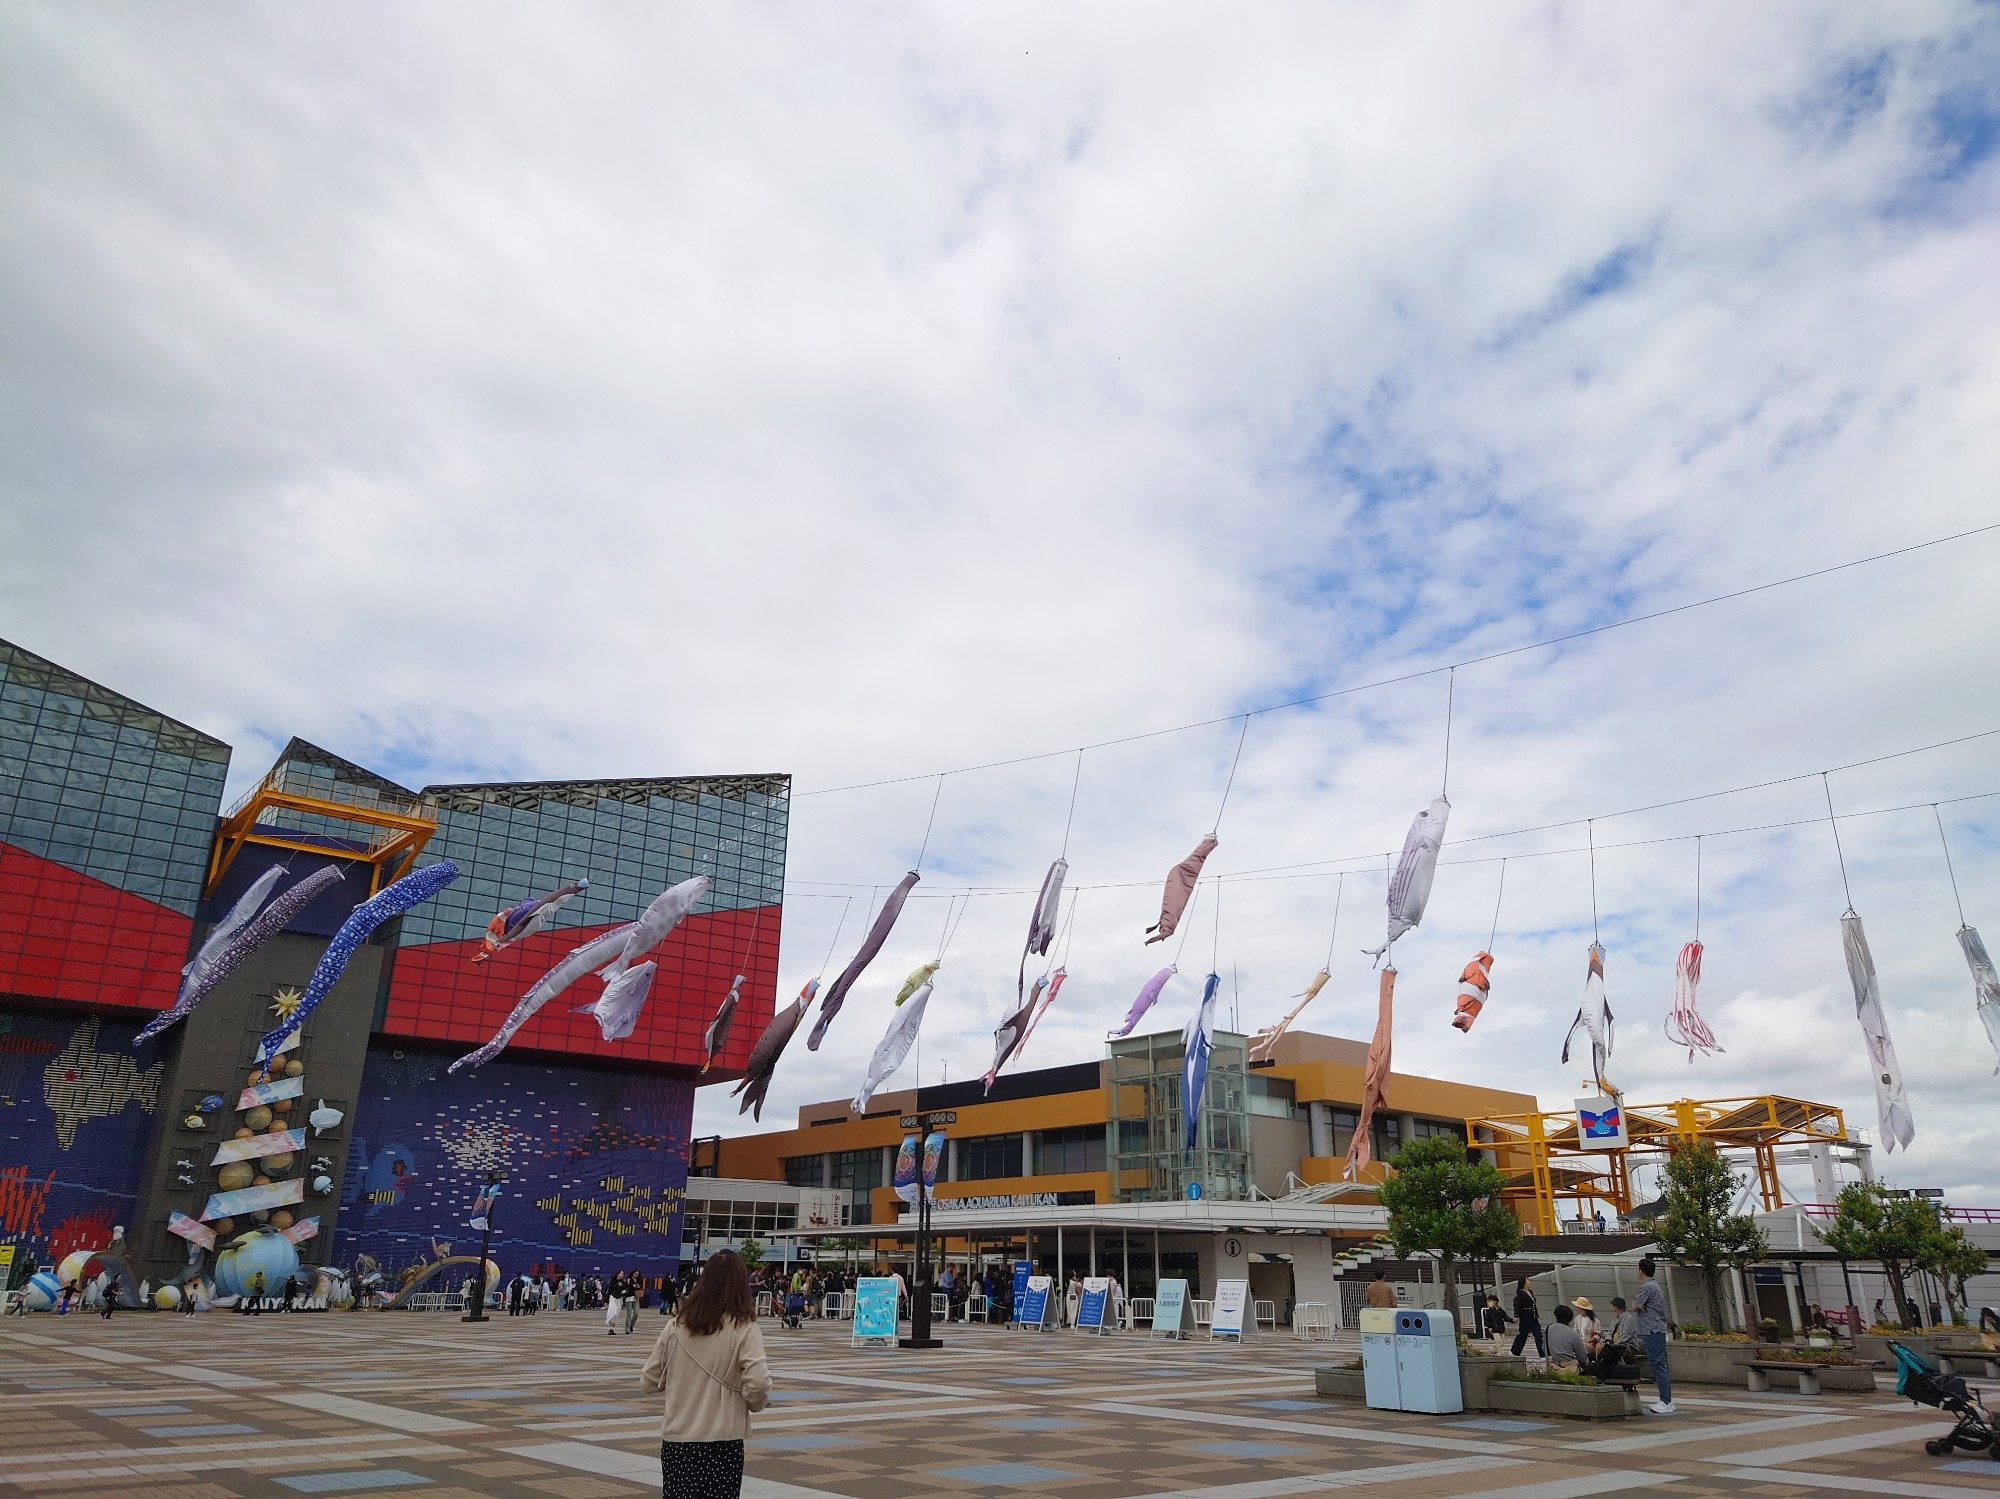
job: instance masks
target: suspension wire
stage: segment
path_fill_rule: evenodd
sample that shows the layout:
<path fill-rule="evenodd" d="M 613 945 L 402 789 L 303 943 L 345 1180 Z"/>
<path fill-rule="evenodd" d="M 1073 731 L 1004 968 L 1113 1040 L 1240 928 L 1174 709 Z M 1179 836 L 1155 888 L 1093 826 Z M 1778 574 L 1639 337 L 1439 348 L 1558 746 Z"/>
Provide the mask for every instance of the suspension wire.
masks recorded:
<path fill-rule="evenodd" d="M 956 919 L 951 921 L 947 934 L 939 949 L 938 961 L 942 962 L 944 956 L 960 925 L 970 905 L 971 895 L 966 893 L 962 898 Z"/>
<path fill-rule="evenodd" d="M 1843 883 L 1843 889 L 1847 899 L 1847 908 L 1845 914 L 1854 914 L 1854 910 L 1849 882 L 1844 860 L 1844 853 L 1839 836 L 1837 820 L 1831 799 L 1828 773 L 1822 772 L 1821 776 L 1829 814 L 1828 820 L 1832 830 Z"/>
<path fill-rule="evenodd" d="M 945 947 L 951 931 L 954 904 L 960 897 L 955 896 L 948 898 L 944 924 L 941 930 L 937 961 L 941 962 L 944 954 Z M 964 897 L 968 902 L 970 897 Z"/>
<path fill-rule="evenodd" d="M 1330 969 L 1336 940 L 1345 872 L 1339 874 L 1336 890 L 1336 898 L 1326 960 L 1322 969 Z"/>
<path fill-rule="evenodd" d="M 1219 933 L 1223 891 L 1221 882 L 1218 880 L 1216 887 L 1215 911 L 1212 938 L 1212 956 L 1210 973 L 1219 972 Z"/>
<path fill-rule="evenodd" d="M 1174 966 L 1178 967 L 1192 924 L 1190 917 L 1201 892 L 1203 882 L 1198 879 L 1194 888 L 1190 893 L 1188 908 L 1183 913 L 1183 920 L 1180 930 L 1180 941 L 1175 951 Z"/>
<path fill-rule="evenodd" d="M 1448 676 L 1447 715 L 1445 730 L 1441 797 L 1448 797 L 1448 789 L 1451 747 L 1452 720 L 1455 695 L 1455 678 L 1456 666 L 1453 666 Z"/>
<path fill-rule="evenodd" d="M 822 978 L 834 952 L 847 915 L 851 912 L 852 894 L 846 897 L 841 915 L 837 922 L 834 934 L 815 978 L 815 982 Z M 873 894 L 871 891 L 870 904 L 872 909 Z"/>
<path fill-rule="evenodd" d="M 927 821 L 922 843 L 915 867 L 920 872 L 933 825 L 946 774 L 940 772 L 929 817 Z"/>
<path fill-rule="evenodd" d="M 1490 955 L 1497 937 L 1497 927 L 1501 906 L 1501 900 L 1504 893 L 1504 884 L 1507 860 L 1502 858 L 1491 930 L 1486 950 Z"/>
<path fill-rule="evenodd" d="M 1932 803 L 1932 809 L 1937 822 L 1948 871 L 1961 923 L 1961 930 L 1967 925 L 1959 889 L 1957 885 L 1948 842 L 1938 809 L 1938 804 Z"/>
<path fill-rule="evenodd" d="M 1080 748 L 1076 751 L 1077 762 L 1073 779 L 1072 795 L 1066 820 L 1060 857 L 1066 858 L 1068 845 L 1076 807 L 1084 750 Z"/>
<path fill-rule="evenodd" d="M 1219 832 L 1219 827 L 1223 811 L 1226 807 L 1247 735 L 1251 715 L 1247 713 L 1243 715 L 1243 727 L 1229 773 L 1211 836 Z"/>
<path fill-rule="evenodd" d="M 1058 965 L 1056 946 L 1061 946 L 1060 962 L 1066 964 L 1075 918 L 1077 905 L 1080 901 L 1081 891 L 1071 892 L 1069 913 L 1063 922 L 1056 943 L 1052 943 L 1049 957 L 1044 969 L 1044 978 L 1048 977 Z"/>
<path fill-rule="evenodd" d="M 1594 826 L 1592 820 L 1587 820 L 1587 836 L 1590 859 L 1590 880 L 1593 917 L 1593 944 L 1598 945 L 1600 941 L 1598 907 L 1594 855 Z"/>

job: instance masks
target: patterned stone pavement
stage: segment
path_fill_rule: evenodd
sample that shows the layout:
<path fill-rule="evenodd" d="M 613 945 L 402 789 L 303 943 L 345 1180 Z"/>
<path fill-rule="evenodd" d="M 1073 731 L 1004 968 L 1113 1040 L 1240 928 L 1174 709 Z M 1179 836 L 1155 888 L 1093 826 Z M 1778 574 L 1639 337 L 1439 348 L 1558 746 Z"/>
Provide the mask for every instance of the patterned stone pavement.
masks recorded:
<path fill-rule="evenodd" d="M 751 1499 L 895 1499 L 925 1495 L 1058 1495 L 1068 1499 L 1246 1499 L 1327 1493 L 1419 1499 L 1581 1499 L 1585 1496 L 2000 1496 L 2000 1463 L 1985 1457 L 1927 1458 L 1921 1442 L 1949 1424 L 1887 1394 L 1812 1397 L 1688 1389 L 1682 1416 L 1599 1423 L 1386 1414 L 1312 1395 L 1311 1367 L 1353 1349 L 1264 1337 L 1242 1347 L 953 1327 L 940 1354 L 849 1348 L 844 1325 L 818 1324 L 793 1333 L 767 1323 L 779 1393 L 750 1444 Z M 51 1499 L 227 1499 L 256 1495 L 549 1496 L 594 1499 L 658 1491 L 657 1415 L 636 1376 L 659 1319 L 650 1312 L 639 1336 L 609 1340 L 595 1314 L 550 1314 L 470 1328 L 448 1313 L 377 1313 L 243 1317 L 33 1317 L 0 1325 L 0 1489 Z"/>

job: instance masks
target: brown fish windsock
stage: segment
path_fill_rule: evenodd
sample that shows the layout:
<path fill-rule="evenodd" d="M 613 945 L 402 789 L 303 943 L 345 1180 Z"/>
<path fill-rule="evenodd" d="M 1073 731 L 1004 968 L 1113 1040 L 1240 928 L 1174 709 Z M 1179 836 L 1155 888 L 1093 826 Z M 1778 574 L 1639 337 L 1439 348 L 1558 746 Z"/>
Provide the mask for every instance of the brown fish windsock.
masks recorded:
<path fill-rule="evenodd" d="M 885 943 L 911 890 L 919 880 L 919 874 L 915 870 L 909 871 L 890 894 L 856 954 L 830 987 L 821 1005 L 821 1013 L 808 1039 L 808 1050 L 817 1051 L 830 1025 L 842 1006 L 847 993 Z"/>
<path fill-rule="evenodd" d="M 1205 837 L 1188 856 L 1170 870 L 1164 887 L 1160 917 L 1155 925 L 1148 928 L 1147 944 L 1166 940 L 1173 934 L 1188 905 L 1205 861 L 1218 845 L 1218 839 L 1212 834 Z"/>

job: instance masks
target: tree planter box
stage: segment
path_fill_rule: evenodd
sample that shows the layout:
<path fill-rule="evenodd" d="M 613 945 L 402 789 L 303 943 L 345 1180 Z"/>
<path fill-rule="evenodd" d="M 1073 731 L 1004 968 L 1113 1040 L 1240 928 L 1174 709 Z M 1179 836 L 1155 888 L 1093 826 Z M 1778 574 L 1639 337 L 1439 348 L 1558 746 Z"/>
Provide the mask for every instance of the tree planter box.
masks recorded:
<path fill-rule="evenodd" d="M 1557 1416 L 1590 1420 L 1613 1420 L 1638 1415 L 1642 1407 L 1636 1392 L 1609 1385 L 1574 1385 L 1552 1382 L 1502 1381 L 1490 1383 L 1487 1408 L 1534 1415 Z"/>
<path fill-rule="evenodd" d="M 1821 1366 L 1818 1370 L 1822 1392 L 1845 1392 L 1874 1393 L 1876 1389 L 1875 1372 L 1872 1368 L 1858 1365 L 1849 1366 L 1835 1365 L 1831 1366 Z"/>
<path fill-rule="evenodd" d="M 1504 1386 L 1492 1384 L 1492 1375 L 1503 1370 L 1525 1372 L 1526 1359 L 1500 1358 L 1470 1358 L 1461 1356 L 1459 1362 L 1464 1408 L 1468 1411 L 1491 1410 L 1490 1391 Z M 1364 1371 L 1337 1367 L 1321 1367 L 1314 1370 L 1315 1392 L 1321 1396 L 1365 1400 Z"/>
<path fill-rule="evenodd" d="M 1919 1333 L 1884 1335 L 1864 1333 L 1857 1337 L 1853 1355 L 1858 1361 L 1893 1364 L 1894 1359 L 1887 1346 L 1891 1338 L 1935 1364 L 1938 1344 L 1953 1341 L 1949 1335 L 1942 1337 Z"/>
<path fill-rule="evenodd" d="M 1315 1393 L 1320 1396 L 1361 1400 L 1365 1398 L 1364 1374 L 1362 1370 L 1333 1367 L 1321 1367 L 1314 1370 Z"/>
<path fill-rule="evenodd" d="M 1774 1345 L 1755 1345 L 1743 1342 L 1698 1342 L 1668 1341 L 1669 1368 L 1674 1383 L 1745 1386 L 1746 1377 L 1743 1365 L 1754 1358 L 1769 1357 Z M 1649 1379 L 1649 1372 L 1642 1356 L 1640 1364 L 1642 1379 Z"/>

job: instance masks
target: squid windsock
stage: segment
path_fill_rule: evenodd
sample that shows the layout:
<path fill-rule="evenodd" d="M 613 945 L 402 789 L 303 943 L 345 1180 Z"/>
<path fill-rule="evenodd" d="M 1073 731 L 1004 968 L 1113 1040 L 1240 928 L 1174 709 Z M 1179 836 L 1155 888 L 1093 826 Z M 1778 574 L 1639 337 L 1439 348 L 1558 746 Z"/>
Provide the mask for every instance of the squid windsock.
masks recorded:
<path fill-rule="evenodd" d="M 1027 937 L 1017 974 L 1017 999 L 1021 997 L 1025 986 L 1025 962 L 1028 955 L 1046 956 L 1055 935 L 1063 887 L 1068 867 L 1065 859 L 1059 857 L 1048 869 L 1032 915 Z"/>
<path fill-rule="evenodd" d="M 659 895 L 627 930 L 628 934 L 624 946 L 601 971 L 600 976 L 609 985 L 630 969 L 661 943 L 675 929 L 712 885 L 710 876 L 698 875 L 673 886 Z"/>
<path fill-rule="evenodd" d="M 1885 1152 L 1892 1152 L 1899 1144 L 1907 1150 L 1914 1138 L 1914 1124 L 1900 1069 L 1881 1005 L 1878 979 L 1860 917 L 1850 912 L 1842 917 L 1843 950 L 1855 995 L 1857 1017 L 1864 1034 L 1874 1076 L 1880 1134 Z"/>
<path fill-rule="evenodd" d="M 1677 960 L 1674 995 L 1671 1011 L 1665 1023 L 1665 1034 L 1671 1042 L 1688 1047 L 1688 1059 L 1691 1064 L 1697 1050 L 1707 1053 L 1723 1052 L 1697 1008 L 1697 997 L 1704 947 L 1698 940 L 1685 944 Z"/>
<path fill-rule="evenodd" d="M 732 1091 L 732 1096 L 740 1096 L 739 1113 L 753 1112 L 753 1118 L 761 1122 L 761 1107 L 779 1059 L 800 1025 L 819 989 L 818 978 L 807 982 L 793 1002 L 775 1016 L 754 1045 L 747 1060 L 744 1075 Z"/>
<path fill-rule="evenodd" d="M 1205 861 L 1218 845 L 1218 839 L 1212 834 L 1205 837 L 1188 856 L 1169 871 L 1163 892 L 1160 916 L 1155 925 L 1148 928 L 1147 944 L 1163 941 L 1172 935 L 1186 910 Z"/>
<path fill-rule="evenodd" d="M 913 870 L 908 873 L 891 892 L 854 957 L 833 982 L 821 1004 L 821 1013 L 808 1037 L 808 1050 L 817 1051 L 832 1021 L 838 1013 L 848 992 L 885 943 L 911 891 L 919 880 L 919 873 Z"/>
<path fill-rule="evenodd" d="M 1364 950 L 1379 961 L 1396 940 L 1419 925 L 1427 906 L 1450 809 L 1449 802 L 1442 794 L 1412 820 L 1398 863 L 1389 882 L 1387 898 L 1387 939 L 1381 948 Z"/>
<path fill-rule="evenodd" d="M 873 1054 L 860 1088 L 852 1102 L 852 1110 L 857 1115 L 865 1114 L 868 1103 L 876 1091 L 905 1061 L 917 1037 L 933 986 L 926 980 L 915 992 L 907 1004 L 894 1011 L 888 1027 Z"/>
<path fill-rule="evenodd" d="M 1466 965 L 1461 975 L 1453 1026 L 1463 1032 L 1469 1032 L 1490 992 L 1490 975 L 1493 958 L 1489 952 L 1481 951 Z"/>
<path fill-rule="evenodd" d="M 260 1039 L 258 1053 L 260 1064 L 267 1066 L 286 1040 L 297 1032 L 338 980 L 351 956 L 376 928 L 431 898 L 459 877 L 458 867 L 447 859 L 399 879 L 354 909 L 342 924 L 321 956 L 298 1004 L 279 1025 Z"/>
<path fill-rule="evenodd" d="M 1366 1058 L 1360 1114 L 1350 1142 L 1343 1170 L 1343 1180 L 1355 1180 L 1372 1159 L 1369 1142 L 1373 1114 L 1383 1103 L 1392 1062 L 1393 1000 L 1396 969 L 1391 965 L 1380 972 L 1379 980 L 1378 1021 Z"/>
<path fill-rule="evenodd" d="M 1251 1038 L 1250 1055 L 1253 1061 L 1269 1060 L 1274 1053 L 1276 1045 L 1305 1007 L 1311 1003 L 1330 978 L 1328 971 L 1322 968 L 1310 981 L 1307 990 L 1297 996 L 1299 1003 L 1276 1025 L 1262 1028 Z"/>
<path fill-rule="evenodd" d="M 478 963 L 488 961 L 496 952 L 539 933 L 569 901 L 588 888 L 588 879 L 580 879 L 541 896 L 527 898 L 493 916 L 489 922 L 479 951 L 472 954 L 471 962 Z"/>
<path fill-rule="evenodd" d="M 1200 1003 L 1183 1032 L 1184 1053 L 1181 1104 L 1185 1127 L 1185 1151 L 1192 1152 L 1195 1147 L 1211 1051 L 1215 1002 L 1219 984 L 1219 975 L 1211 973 L 1206 978 Z"/>
<path fill-rule="evenodd" d="M 1565 1064 L 1569 1063 L 1571 1043 L 1578 1028 L 1585 1030 L 1591 1042 L 1593 1076 L 1600 1093 L 1607 1096 L 1620 1096 L 1619 1091 L 1605 1078 L 1605 1067 L 1613 1048 L 1613 1016 L 1606 999 L 1604 967 L 1605 950 L 1595 942 L 1590 947 L 1584 995 L 1576 1018 L 1566 1036 L 1560 1060 Z"/>
<path fill-rule="evenodd" d="M 175 1004 L 146 1025 L 133 1040 L 135 1045 L 157 1035 L 188 1015 L 237 965 L 284 929 L 314 898 L 343 878 L 342 872 L 331 864 L 309 874 L 272 901 L 260 914 L 257 909 L 283 871 L 275 865 L 258 878 L 210 933 L 193 960 L 185 966 Z"/>
<path fill-rule="evenodd" d="M 605 932 L 574 949 L 525 993 L 492 1039 L 481 1047 L 449 1064 L 447 1072 L 455 1072 L 463 1067 L 483 1065 L 504 1049 L 514 1034 L 546 1004 L 583 976 L 604 966 L 621 953 L 633 929 L 630 923 Z"/>
<path fill-rule="evenodd" d="M 997 1076 L 1007 1061 L 1015 1055 L 1023 1041 L 1041 988 L 1039 978 L 1034 990 L 1001 1023 L 994 1033 L 995 1052 L 992 1063 L 984 1077 L 984 1091 L 989 1093 Z"/>
<path fill-rule="evenodd" d="M 1154 1004 L 1167 982 L 1177 971 L 1176 965 L 1170 965 L 1158 972 L 1142 986 L 1119 1029 L 1108 1033 L 1110 1039 L 1122 1038 L 1130 1033 L 1138 1021 Z"/>
<path fill-rule="evenodd" d="M 1963 925 L 1957 934 L 1959 942 L 1969 964 L 1975 984 L 1978 1013 L 1996 1053 L 2000 1053 L 2000 979 L 1976 929 Z M 2000 1074 L 2000 1064 L 1996 1064 L 1995 1072 Z"/>
<path fill-rule="evenodd" d="M 1035 1005 L 1020 1040 L 1017 1051 L 1024 1048 L 1034 1029 L 1055 1000 L 1060 989 L 1066 980 L 1066 968 L 1058 967 L 1045 981 L 1038 980 L 1036 988 L 1041 997 L 1039 1004 Z M 1044 992 L 1041 987 L 1044 981 L 1047 986 Z"/>
<path fill-rule="evenodd" d="M 705 1073 L 727 1044 L 727 1038 L 740 998 L 740 988 L 746 976 L 739 973 L 704 1033 L 703 1042 L 704 1061 L 700 1070 Z"/>
<path fill-rule="evenodd" d="M 921 965 L 908 976 L 895 998 L 895 1005 L 899 1007 L 911 998 L 919 988 L 931 982 L 941 965 L 941 959 Z"/>
<path fill-rule="evenodd" d="M 596 1018 L 602 1038 L 607 1041 L 622 1040 L 633 1034 L 640 1013 L 649 995 L 658 964 L 649 960 L 625 970 L 605 984 L 599 998 L 590 1005 L 579 1007 L 579 1013 L 588 1012 Z"/>

